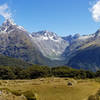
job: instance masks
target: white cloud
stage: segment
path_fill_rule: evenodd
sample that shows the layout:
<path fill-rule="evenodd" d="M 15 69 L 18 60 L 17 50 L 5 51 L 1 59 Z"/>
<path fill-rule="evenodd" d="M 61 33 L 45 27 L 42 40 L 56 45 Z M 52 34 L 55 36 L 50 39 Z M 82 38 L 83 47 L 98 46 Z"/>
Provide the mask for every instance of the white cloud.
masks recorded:
<path fill-rule="evenodd" d="M 12 14 L 10 11 L 10 10 L 7 4 L 2 4 L 4 5 L 0 5 L 0 15 L 2 16 L 6 19 L 7 19 L 11 18 Z"/>
<path fill-rule="evenodd" d="M 92 4 L 92 8 L 90 10 L 91 14 L 92 12 L 92 16 L 94 20 L 94 21 L 99 22 L 100 22 L 100 0 L 96 0 L 98 1 L 93 5 Z"/>

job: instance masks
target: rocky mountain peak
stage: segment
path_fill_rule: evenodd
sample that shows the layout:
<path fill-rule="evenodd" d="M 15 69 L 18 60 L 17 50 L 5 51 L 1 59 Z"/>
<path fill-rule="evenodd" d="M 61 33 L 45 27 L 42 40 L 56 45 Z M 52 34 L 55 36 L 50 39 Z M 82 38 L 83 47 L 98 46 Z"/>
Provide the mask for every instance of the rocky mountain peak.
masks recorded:
<path fill-rule="evenodd" d="M 44 30 L 44 31 L 35 32 L 34 31 L 33 36 L 47 36 L 48 37 L 53 36 L 57 36 L 56 33 L 47 31 L 48 30 Z"/>
<path fill-rule="evenodd" d="M 0 32 L 5 33 L 9 31 L 7 30 L 11 30 L 15 27 L 13 26 L 17 26 L 16 25 L 12 19 L 6 19 L 2 25 L 1 27 L 0 25 Z"/>
<path fill-rule="evenodd" d="M 95 34 L 95 36 L 100 36 L 100 29 L 98 29 Z"/>
<path fill-rule="evenodd" d="M 76 39 L 80 37 L 80 34 L 78 33 L 74 35 L 73 38 Z"/>
<path fill-rule="evenodd" d="M 26 31 L 22 26 L 16 25 L 16 23 L 12 20 L 14 19 L 6 19 L 2 25 L 1 27 L 0 25 L 0 32 L 5 33 L 15 29 L 16 31 L 17 29 L 22 31 Z"/>
<path fill-rule="evenodd" d="M 14 19 L 6 19 L 2 25 L 5 26 L 7 26 L 16 25 L 13 20 Z"/>
<path fill-rule="evenodd" d="M 61 37 L 57 36 L 56 33 L 47 31 L 46 29 L 45 31 L 33 32 L 32 35 L 33 37 L 38 38 L 42 40 L 50 40 L 57 41 L 55 40 L 60 41 L 61 41 Z"/>

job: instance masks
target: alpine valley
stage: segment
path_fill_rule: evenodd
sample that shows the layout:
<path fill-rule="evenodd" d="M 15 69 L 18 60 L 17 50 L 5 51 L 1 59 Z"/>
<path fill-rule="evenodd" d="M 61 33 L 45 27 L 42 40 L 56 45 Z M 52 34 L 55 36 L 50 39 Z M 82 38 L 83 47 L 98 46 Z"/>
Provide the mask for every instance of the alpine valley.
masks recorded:
<path fill-rule="evenodd" d="M 72 68 L 89 70 L 96 71 L 99 69 L 100 69 L 100 30 L 96 31 L 94 34 L 84 35 L 77 34 L 64 37 L 58 36 L 56 33 L 47 31 L 48 30 L 43 31 L 35 32 L 30 33 L 23 28 L 23 27 L 16 24 L 10 19 L 8 19 L 4 21 L 4 22 L 0 27 L 0 53 L 3 57 L 5 56 L 9 57 L 16 58 L 20 59 L 29 63 L 42 65 L 53 66 L 60 66 L 67 65 L 72 67 Z"/>

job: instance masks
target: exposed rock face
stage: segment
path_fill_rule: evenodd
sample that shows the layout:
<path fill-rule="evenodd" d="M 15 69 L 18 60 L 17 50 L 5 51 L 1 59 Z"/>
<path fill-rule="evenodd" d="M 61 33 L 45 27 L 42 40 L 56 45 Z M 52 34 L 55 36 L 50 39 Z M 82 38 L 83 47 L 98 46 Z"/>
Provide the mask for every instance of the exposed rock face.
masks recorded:
<path fill-rule="evenodd" d="M 2 54 L 6 56 L 14 57 L 15 58 L 19 58 L 26 61 L 37 64 L 45 64 L 46 60 L 47 60 L 42 54 L 34 42 L 35 41 L 32 41 L 30 36 L 29 34 L 31 33 L 29 33 L 22 27 L 15 24 L 11 19 L 7 19 L 2 25 L 0 28 L 0 54 Z"/>
<path fill-rule="evenodd" d="M 32 34 L 28 32 L 21 26 L 16 25 L 11 19 L 7 19 L 2 25 L 0 28 L 0 54 L 4 54 L 3 55 L 21 59 L 35 64 L 46 65 L 53 66 L 68 65 L 74 68 L 80 69 L 81 68 L 88 70 L 89 69 L 95 71 L 99 69 L 100 69 L 100 62 L 99 64 L 100 58 L 100 30 L 99 30 L 93 34 L 87 35 L 81 35 L 79 34 L 71 35 L 64 37 L 57 36 L 56 34 L 52 32 L 46 31 L 33 32 Z"/>
<path fill-rule="evenodd" d="M 32 37 L 31 35 L 32 39 L 38 47 L 40 51 L 41 51 L 43 55 L 51 59 L 55 59 L 60 60 L 58 59 L 63 59 L 62 55 L 61 57 L 62 54 L 65 50 L 68 45 L 69 47 L 69 43 L 60 37 L 55 34 L 55 33 L 47 31 L 42 31 L 38 32 L 32 33 Z"/>
<path fill-rule="evenodd" d="M 99 69 L 100 69 L 100 62 L 99 64 L 100 58 L 100 30 L 97 31 L 93 34 L 80 36 L 76 39 L 72 39 L 70 43 L 70 46 L 66 48 L 65 52 L 64 53 L 64 54 L 66 58 L 66 65 L 68 65 L 74 68 L 81 69 L 96 71 Z"/>

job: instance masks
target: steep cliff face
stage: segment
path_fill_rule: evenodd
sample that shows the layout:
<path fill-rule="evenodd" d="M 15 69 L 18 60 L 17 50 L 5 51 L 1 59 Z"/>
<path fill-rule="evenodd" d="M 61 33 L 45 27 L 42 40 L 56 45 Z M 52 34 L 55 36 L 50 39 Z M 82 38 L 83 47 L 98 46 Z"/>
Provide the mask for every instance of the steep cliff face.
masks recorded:
<path fill-rule="evenodd" d="M 38 48 L 44 56 L 53 60 L 61 60 L 64 58 L 61 56 L 62 54 L 65 50 L 68 45 L 69 47 L 69 43 L 63 39 L 59 36 L 57 36 L 57 34 L 52 32 L 46 31 L 41 31 L 33 33 L 32 34 L 32 39 L 38 47 Z"/>
<path fill-rule="evenodd" d="M 42 54 L 39 50 L 35 44 L 31 39 L 30 35 L 29 34 L 31 33 L 29 33 L 22 27 L 15 24 L 11 19 L 7 19 L 2 25 L 0 28 L 0 53 L 6 55 L 4 56 L 8 56 L 16 58 L 20 58 L 26 61 L 37 64 L 43 64 L 47 61 L 44 60 L 47 60 Z"/>

